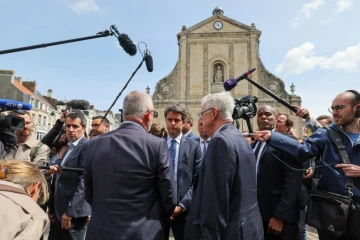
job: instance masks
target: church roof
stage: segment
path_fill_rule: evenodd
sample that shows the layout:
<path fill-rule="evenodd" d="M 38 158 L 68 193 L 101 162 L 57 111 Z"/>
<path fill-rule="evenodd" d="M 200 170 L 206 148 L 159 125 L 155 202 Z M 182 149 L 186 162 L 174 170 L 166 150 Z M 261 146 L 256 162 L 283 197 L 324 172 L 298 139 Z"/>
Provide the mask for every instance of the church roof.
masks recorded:
<path fill-rule="evenodd" d="M 181 32 L 177 34 L 178 39 L 179 39 L 181 34 L 186 34 L 191 33 L 196 30 L 207 24 L 211 23 L 216 20 L 221 20 L 239 28 L 239 31 L 241 28 L 241 30 L 250 32 L 257 32 L 260 36 L 261 32 L 262 31 L 257 30 L 255 25 L 254 23 L 250 26 L 237 21 L 233 19 L 220 14 L 216 14 L 194 25 L 189 28 L 186 28 L 184 25 Z"/>

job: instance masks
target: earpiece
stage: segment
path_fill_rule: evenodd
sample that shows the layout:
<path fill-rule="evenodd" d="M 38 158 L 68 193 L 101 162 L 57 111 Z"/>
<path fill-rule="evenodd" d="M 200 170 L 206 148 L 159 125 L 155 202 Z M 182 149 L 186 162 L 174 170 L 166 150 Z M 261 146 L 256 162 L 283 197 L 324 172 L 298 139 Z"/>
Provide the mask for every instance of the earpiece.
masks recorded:
<path fill-rule="evenodd" d="M 356 103 L 357 101 L 360 105 L 360 93 L 355 90 L 348 90 L 345 92 L 350 92 L 354 94 L 356 99 Z M 357 109 L 355 113 L 355 117 L 358 118 L 360 118 L 360 107 L 357 107 Z"/>

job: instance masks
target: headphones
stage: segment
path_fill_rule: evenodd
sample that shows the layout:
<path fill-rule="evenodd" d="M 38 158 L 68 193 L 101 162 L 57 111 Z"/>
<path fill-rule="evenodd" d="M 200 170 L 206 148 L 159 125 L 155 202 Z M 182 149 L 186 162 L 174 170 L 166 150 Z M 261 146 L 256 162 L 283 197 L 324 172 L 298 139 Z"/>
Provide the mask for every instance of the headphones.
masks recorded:
<path fill-rule="evenodd" d="M 354 94 L 355 96 L 355 102 L 356 100 L 357 104 L 360 104 L 360 93 L 355 90 L 348 90 L 344 92 L 350 92 Z M 360 107 L 358 107 L 356 111 L 355 116 L 356 118 L 360 118 Z"/>

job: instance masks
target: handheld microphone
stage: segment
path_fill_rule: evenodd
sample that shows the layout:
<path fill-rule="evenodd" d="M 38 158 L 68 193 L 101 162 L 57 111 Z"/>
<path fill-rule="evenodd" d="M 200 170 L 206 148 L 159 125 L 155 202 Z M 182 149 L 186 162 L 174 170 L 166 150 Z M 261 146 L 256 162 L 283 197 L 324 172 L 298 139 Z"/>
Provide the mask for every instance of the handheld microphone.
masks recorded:
<path fill-rule="evenodd" d="M 12 100 L 4 99 L 0 99 L 0 108 L 2 111 L 13 110 L 30 110 L 32 109 L 32 105 L 27 103 L 19 102 Z"/>
<path fill-rule="evenodd" d="M 153 70 L 153 59 L 151 55 L 151 53 L 148 48 L 147 46 L 146 49 L 144 56 L 146 65 L 148 72 L 152 72 Z"/>
<path fill-rule="evenodd" d="M 224 82 L 224 89 L 227 91 L 229 91 L 236 87 L 237 84 L 240 80 L 245 79 L 253 72 L 257 69 L 255 68 L 252 69 L 244 73 L 235 79 L 233 78 L 231 78 Z"/>

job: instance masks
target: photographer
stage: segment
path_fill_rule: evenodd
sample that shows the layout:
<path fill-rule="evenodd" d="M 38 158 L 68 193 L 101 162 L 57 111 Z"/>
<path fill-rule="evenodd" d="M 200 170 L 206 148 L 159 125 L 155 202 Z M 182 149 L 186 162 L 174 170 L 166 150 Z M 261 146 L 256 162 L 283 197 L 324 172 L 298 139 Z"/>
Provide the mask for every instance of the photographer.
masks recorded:
<path fill-rule="evenodd" d="M 15 116 L 23 118 L 25 123 L 23 130 L 19 131 L 15 131 L 16 136 L 18 141 L 17 140 L 18 145 L 16 148 L 12 148 L 11 151 L 12 158 L 19 160 L 27 160 L 38 166 L 44 166 L 48 161 L 49 154 L 50 152 L 50 148 L 35 138 L 35 136 L 31 135 L 33 125 L 29 111 L 24 111 L 24 115 L 18 113 L 14 113 Z"/>

